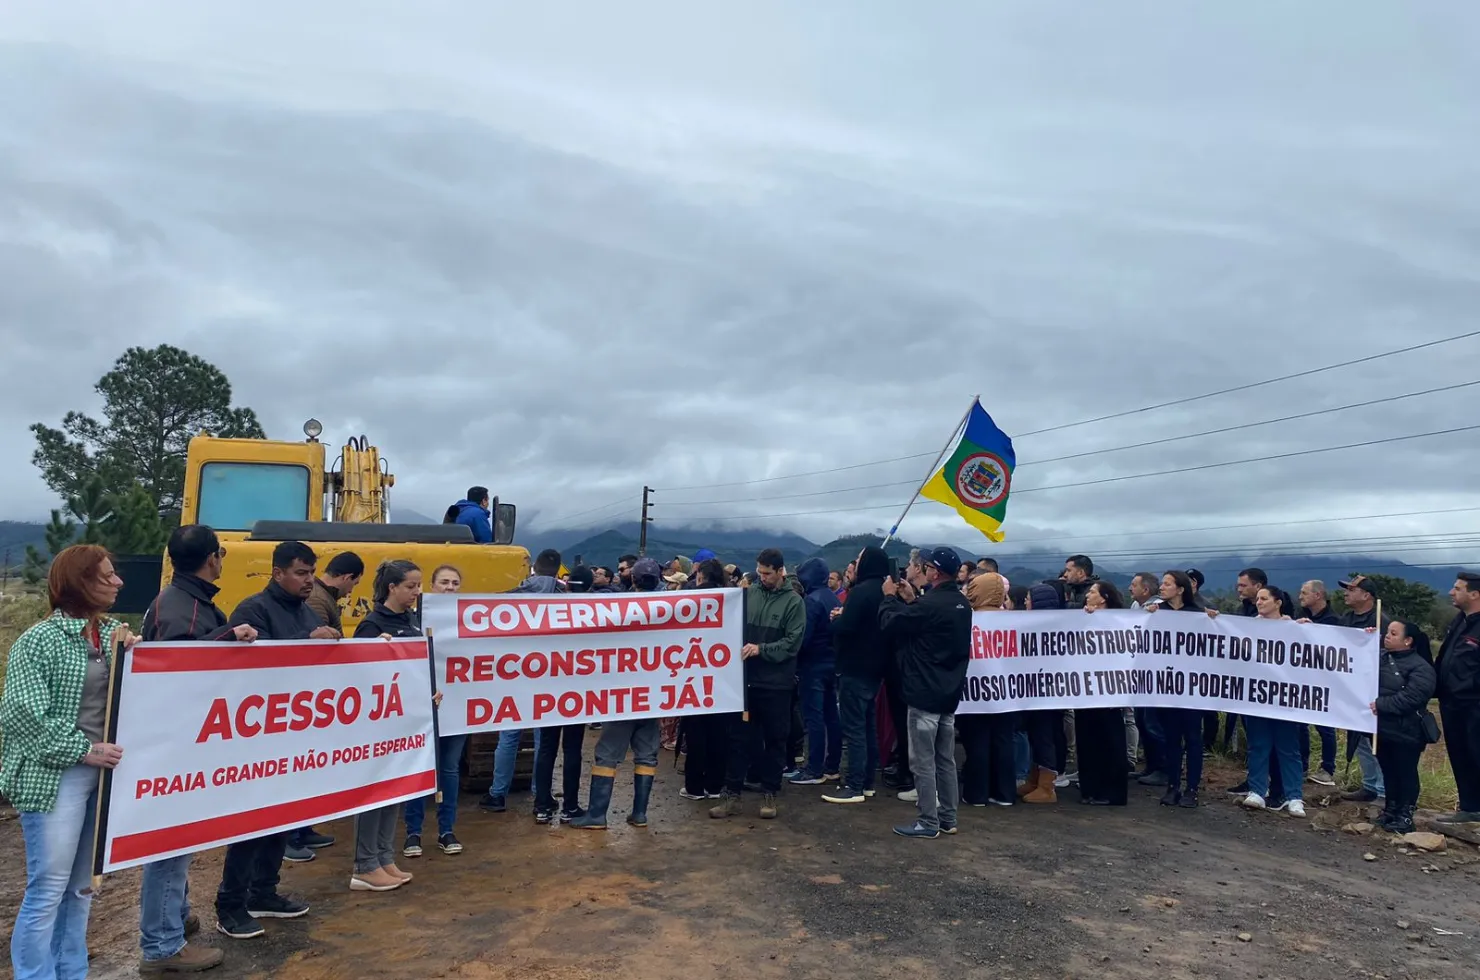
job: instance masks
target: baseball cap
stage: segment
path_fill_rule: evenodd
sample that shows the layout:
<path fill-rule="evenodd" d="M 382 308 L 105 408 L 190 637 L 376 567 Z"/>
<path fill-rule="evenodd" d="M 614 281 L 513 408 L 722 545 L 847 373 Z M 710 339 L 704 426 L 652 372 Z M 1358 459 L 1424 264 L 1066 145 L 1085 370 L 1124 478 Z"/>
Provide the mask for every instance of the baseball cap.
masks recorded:
<path fill-rule="evenodd" d="M 933 566 L 947 575 L 955 575 L 959 570 L 961 563 L 959 556 L 953 549 L 945 547 L 938 547 L 927 551 L 921 550 L 918 560 L 923 566 Z"/>
<path fill-rule="evenodd" d="M 1205 585 L 1205 577 L 1197 568 L 1188 568 L 1185 573 L 1196 585 L 1199 590 Z"/>
<path fill-rule="evenodd" d="M 631 572 L 634 583 L 644 579 L 651 584 L 657 582 L 662 576 L 661 568 L 653 558 L 644 557 L 639 559 L 633 566 Z"/>
<path fill-rule="evenodd" d="M 582 565 L 571 569 L 567 575 L 566 580 L 569 591 L 574 592 L 588 592 L 592 589 L 594 582 L 594 576 L 591 569 Z"/>
<path fill-rule="evenodd" d="M 1363 575 L 1357 574 L 1348 579 L 1339 581 L 1339 586 L 1344 589 L 1357 588 L 1367 592 L 1376 599 L 1379 595 L 1376 585 L 1369 578 Z"/>

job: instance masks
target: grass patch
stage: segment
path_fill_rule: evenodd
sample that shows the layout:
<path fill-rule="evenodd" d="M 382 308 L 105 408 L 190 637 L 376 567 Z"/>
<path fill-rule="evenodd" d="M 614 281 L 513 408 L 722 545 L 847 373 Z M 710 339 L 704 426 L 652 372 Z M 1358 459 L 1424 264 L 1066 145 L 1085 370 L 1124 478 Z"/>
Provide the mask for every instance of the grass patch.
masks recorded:
<path fill-rule="evenodd" d="M 47 615 L 47 604 L 44 597 L 36 593 L 20 592 L 0 596 L 0 691 L 3 691 L 6 665 L 10 649 L 20 634 Z"/>
<path fill-rule="evenodd" d="M 1431 702 L 1429 708 L 1441 725 L 1441 738 L 1439 742 L 1427 747 L 1420 758 L 1419 766 L 1421 786 L 1419 807 L 1443 812 L 1456 810 L 1458 804 L 1458 791 L 1442 733 L 1442 724 L 1437 702 Z M 1339 788 L 1344 791 L 1359 789 L 1362 783 L 1360 766 L 1354 757 L 1349 768 L 1346 764 L 1346 732 L 1337 730 L 1336 775 Z M 1240 780 L 1247 771 L 1246 751 L 1241 747 L 1237 753 L 1225 753 L 1219 750 L 1205 760 L 1205 767 L 1215 767 L 1222 773 L 1237 774 Z M 1318 766 L 1320 762 L 1320 744 L 1317 732 L 1311 731 L 1311 766 Z M 1311 796 L 1311 784 L 1306 783 L 1305 796 Z"/>

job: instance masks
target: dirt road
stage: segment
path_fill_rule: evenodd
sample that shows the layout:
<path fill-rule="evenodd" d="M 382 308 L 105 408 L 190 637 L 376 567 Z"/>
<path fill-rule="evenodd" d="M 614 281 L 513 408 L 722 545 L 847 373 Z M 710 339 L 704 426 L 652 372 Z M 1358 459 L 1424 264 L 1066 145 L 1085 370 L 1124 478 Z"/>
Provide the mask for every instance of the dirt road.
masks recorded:
<path fill-rule="evenodd" d="M 458 830 L 468 850 L 401 863 L 417 880 L 387 896 L 348 892 L 350 826 L 344 821 L 331 827 L 341 840 L 310 864 L 285 868 L 284 889 L 313 902 L 313 913 L 299 922 L 270 922 L 264 939 L 234 943 L 214 933 L 210 898 L 219 879 L 220 852 L 198 856 L 191 881 L 206 928 L 199 941 L 227 946 L 228 962 L 213 977 L 297 979 L 430 977 L 466 980 L 652 980 L 662 978 L 900 977 L 1296 978 L 1314 980 L 1378 977 L 1470 978 L 1480 975 L 1480 850 L 1455 841 L 1440 855 L 1401 855 L 1383 839 L 1315 831 L 1312 822 L 1338 827 L 1357 814 L 1310 809 L 1316 821 L 1242 812 L 1215 792 L 1198 812 L 1157 807 L 1154 792 L 1136 787 L 1126 810 L 1078 807 L 1070 790 L 1056 807 L 967 809 L 957 837 L 910 842 L 889 833 L 913 808 L 883 795 L 861 806 L 829 807 L 810 789 L 787 788 L 780 820 L 709 820 L 703 805 L 678 798 L 679 780 L 665 760 L 646 831 L 623 824 L 631 788 L 620 780 L 612 830 L 602 833 L 536 827 L 526 810 L 528 795 L 513 797 L 508 814 L 483 814 L 466 799 Z M 94 978 L 135 977 L 137 872 L 110 877 L 93 914 Z M 0 875 L 0 911 L 9 929 L 24 881 L 18 824 L 0 823 L 7 859 Z"/>

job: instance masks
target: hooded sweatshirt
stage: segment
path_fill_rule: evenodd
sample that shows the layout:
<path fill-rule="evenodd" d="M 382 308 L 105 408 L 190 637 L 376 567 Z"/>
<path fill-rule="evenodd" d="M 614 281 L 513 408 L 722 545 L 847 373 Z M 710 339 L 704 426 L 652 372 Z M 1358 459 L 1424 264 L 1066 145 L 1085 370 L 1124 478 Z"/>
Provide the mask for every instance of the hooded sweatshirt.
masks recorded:
<path fill-rule="evenodd" d="M 459 509 L 454 523 L 470 527 L 476 543 L 492 543 L 491 512 L 480 504 L 465 499 L 457 502 L 454 506 Z"/>
<path fill-rule="evenodd" d="M 856 582 L 849 588 L 842 612 L 831 624 L 830 632 L 833 640 L 838 673 L 874 684 L 881 683 L 892 647 L 879 625 L 879 610 L 882 600 L 882 585 L 889 572 L 889 560 L 883 548 L 871 547 L 863 550 L 856 571 Z"/>
<path fill-rule="evenodd" d="M 968 598 L 973 610 L 1001 610 L 1005 604 L 1006 592 L 1005 580 L 997 573 L 988 572 L 978 576 L 971 580 L 966 590 Z"/>
<path fill-rule="evenodd" d="M 749 589 L 746 598 L 746 622 L 744 632 L 744 643 L 759 645 L 760 654 L 744 660 L 744 675 L 747 686 L 763 689 L 790 690 L 795 686 L 797 658 L 806 632 L 806 614 L 803 598 L 784 581 L 773 591 L 758 582 Z"/>
<path fill-rule="evenodd" d="M 798 570 L 797 577 L 805 590 L 804 605 L 806 616 L 806 629 L 798 663 L 805 668 L 825 669 L 830 672 L 834 669 L 835 655 L 831 631 L 831 610 L 841 605 L 838 598 L 828 586 L 829 570 L 823 559 L 813 558 L 804 562 Z"/>

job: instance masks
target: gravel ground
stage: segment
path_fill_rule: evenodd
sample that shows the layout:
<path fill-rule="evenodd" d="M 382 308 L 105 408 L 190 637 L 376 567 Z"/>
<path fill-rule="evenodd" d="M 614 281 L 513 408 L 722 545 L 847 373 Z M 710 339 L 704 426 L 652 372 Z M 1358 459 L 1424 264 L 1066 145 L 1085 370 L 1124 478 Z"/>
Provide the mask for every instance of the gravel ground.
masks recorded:
<path fill-rule="evenodd" d="M 967 809 L 958 836 L 913 842 L 890 834 L 914 809 L 885 795 L 855 807 L 829 807 L 813 788 L 787 788 L 776 822 L 746 815 L 721 823 L 707 819 L 705 804 L 683 801 L 667 756 L 660 774 L 647 830 L 623 824 L 630 793 L 627 777 L 619 777 L 612 830 L 602 833 L 536 827 L 528 813 L 528 794 L 512 797 L 510 813 L 484 814 L 465 798 L 458 828 L 466 853 L 402 861 L 417 880 L 386 896 L 348 892 L 351 826 L 344 820 L 328 828 L 341 839 L 310 864 L 285 867 L 283 889 L 313 902 L 313 913 L 298 922 L 269 922 L 264 939 L 234 943 L 214 933 L 210 901 L 220 871 L 220 851 L 198 856 L 191 878 L 206 928 L 199 941 L 227 946 L 227 964 L 209 975 L 220 978 L 517 978 L 521 980 L 899 976 L 1168 978 L 1474 978 L 1480 971 L 1480 849 L 1452 839 L 1442 854 L 1402 853 L 1385 835 L 1354 836 L 1338 828 L 1361 817 L 1355 807 L 1309 805 L 1311 820 L 1242 812 L 1218 791 L 1238 776 L 1215 771 L 1198 811 L 1158 808 L 1153 791 L 1135 787 L 1127 809 L 1078 807 L 1071 789 L 1056 806 Z M 137 976 L 137 871 L 109 877 L 93 910 L 94 978 Z M 11 921 L 25 881 L 19 827 L 12 817 L 0 821 L 10 859 L 0 873 L 0 916 Z"/>

